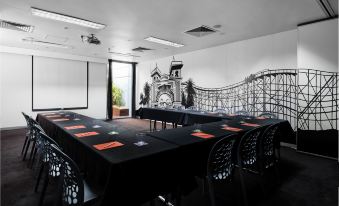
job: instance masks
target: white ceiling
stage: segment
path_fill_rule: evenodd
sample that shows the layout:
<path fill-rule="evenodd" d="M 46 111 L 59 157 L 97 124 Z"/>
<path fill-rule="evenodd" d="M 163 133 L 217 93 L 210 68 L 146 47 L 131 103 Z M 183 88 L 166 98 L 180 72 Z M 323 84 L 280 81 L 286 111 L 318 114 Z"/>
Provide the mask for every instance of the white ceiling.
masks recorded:
<path fill-rule="evenodd" d="M 120 56 L 113 56 L 107 52 L 109 47 L 112 51 L 120 53 L 132 53 L 142 57 L 133 59 L 135 61 L 143 61 L 201 49 L 232 42 L 280 32 L 297 28 L 298 24 L 327 17 L 315 0 L 183 0 L 60 0 L 0 0 L 0 19 L 36 26 L 33 33 L 28 33 L 4 29 L 0 29 L 0 45 L 62 52 L 79 55 L 95 57 L 120 59 Z M 31 6 L 96 22 L 106 24 L 106 28 L 102 30 L 95 30 L 71 24 L 36 17 L 31 15 L 30 10 Z M 183 32 L 202 25 L 212 26 L 220 23 L 221 27 L 217 33 L 199 38 L 188 35 Z M 45 41 L 49 41 L 71 45 L 72 49 L 47 48 L 22 42 L 24 37 L 33 37 Z M 153 36 L 185 44 L 183 48 L 174 48 L 145 41 L 144 37 Z M 101 45 L 89 45 L 82 42 L 80 36 L 89 34 L 93 33 L 102 41 Z M 139 46 L 155 49 L 141 53 L 130 50 Z"/>

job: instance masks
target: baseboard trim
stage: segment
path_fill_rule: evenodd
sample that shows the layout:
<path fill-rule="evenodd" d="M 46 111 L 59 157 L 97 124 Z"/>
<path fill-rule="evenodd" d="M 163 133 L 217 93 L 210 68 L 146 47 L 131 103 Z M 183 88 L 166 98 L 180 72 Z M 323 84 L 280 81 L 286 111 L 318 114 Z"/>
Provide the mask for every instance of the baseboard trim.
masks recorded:
<path fill-rule="evenodd" d="M 23 129 L 28 127 L 24 126 L 18 126 L 16 127 L 10 127 L 0 128 L 0 131 L 12 130 L 19 129 Z"/>
<path fill-rule="evenodd" d="M 294 144 L 282 142 L 281 141 L 280 145 L 286 147 L 292 148 L 296 150 L 297 148 L 298 147 Z"/>
<path fill-rule="evenodd" d="M 333 160 L 339 161 L 338 160 L 338 158 L 331 157 L 317 154 L 303 151 L 297 150 L 295 150 L 299 153 L 302 153 L 303 154 L 315 156 L 328 159 Z"/>

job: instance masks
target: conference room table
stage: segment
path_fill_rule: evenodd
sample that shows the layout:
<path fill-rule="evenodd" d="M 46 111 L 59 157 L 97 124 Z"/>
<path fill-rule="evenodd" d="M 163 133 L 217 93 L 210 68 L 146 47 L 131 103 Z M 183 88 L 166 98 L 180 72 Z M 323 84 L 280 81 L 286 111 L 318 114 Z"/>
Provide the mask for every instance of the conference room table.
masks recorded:
<path fill-rule="evenodd" d="M 247 119 L 223 119 L 213 122 L 153 132 L 140 136 L 127 127 L 118 127 L 114 123 L 110 123 L 70 112 L 53 112 L 55 113 L 38 114 L 37 120 L 47 134 L 55 140 L 63 150 L 67 154 L 76 162 L 90 184 L 102 191 L 102 205 L 137 205 L 153 198 L 160 194 L 176 191 L 179 187 L 185 193 L 196 187 L 194 176 L 204 176 L 209 152 L 213 144 L 222 138 L 232 134 L 242 134 L 254 128 L 261 127 L 266 127 L 273 124 L 280 123 L 282 130 L 282 135 L 289 135 L 292 129 L 288 121 L 276 119 L 257 118 Z"/>

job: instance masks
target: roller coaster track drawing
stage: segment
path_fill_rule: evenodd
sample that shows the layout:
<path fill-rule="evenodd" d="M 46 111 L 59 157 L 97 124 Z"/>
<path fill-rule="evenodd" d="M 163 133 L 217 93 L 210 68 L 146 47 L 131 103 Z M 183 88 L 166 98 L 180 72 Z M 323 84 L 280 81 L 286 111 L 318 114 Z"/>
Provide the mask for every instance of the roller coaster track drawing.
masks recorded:
<path fill-rule="evenodd" d="M 252 115 L 256 116 L 264 112 L 270 112 L 275 114 L 281 119 L 285 119 L 289 121 L 294 129 L 311 130 L 338 129 L 338 73 L 309 69 L 278 69 L 276 70 L 264 70 L 251 75 L 244 80 L 235 84 L 220 88 L 203 88 L 196 85 L 194 87 L 196 92 L 195 101 L 195 106 L 199 109 L 209 111 L 213 111 L 217 109 L 223 109 L 230 114 L 240 110 L 246 110 Z"/>

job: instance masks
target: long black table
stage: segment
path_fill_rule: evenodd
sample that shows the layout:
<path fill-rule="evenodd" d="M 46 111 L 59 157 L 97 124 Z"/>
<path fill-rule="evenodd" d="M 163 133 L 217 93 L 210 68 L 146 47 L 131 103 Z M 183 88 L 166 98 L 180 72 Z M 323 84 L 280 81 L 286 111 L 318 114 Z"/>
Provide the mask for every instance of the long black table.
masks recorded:
<path fill-rule="evenodd" d="M 101 191 L 103 205 L 137 205 L 155 197 L 161 192 L 169 192 L 175 188 L 179 178 L 176 169 L 180 164 L 176 155 L 177 145 L 155 138 L 148 136 L 139 137 L 134 133 L 125 128 L 119 128 L 109 123 L 70 112 L 38 114 L 37 120 L 47 134 L 55 140 L 63 150 L 67 154 L 77 163 L 81 171 L 85 172 L 86 180 L 88 180 L 90 185 Z M 124 145 L 100 151 L 93 146 L 113 141 L 119 142 Z M 78 137 L 79 135 L 87 132 L 91 132 L 95 135 L 90 136 Z"/>
<path fill-rule="evenodd" d="M 149 133 L 150 136 L 160 139 L 179 146 L 178 152 L 181 159 L 185 164 L 189 171 L 188 173 L 195 176 L 205 176 L 208 155 L 214 143 L 223 138 L 232 134 L 238 134 L 240 138 L 236 140 L 236 145 L 239 143 L 241 135 L 255 128 L 260 127 L 264 129 L 269 126 L 275 124 L 280 124 L 280 131 L 281 137 L 284 137 L 293 135 L 293 130 L 287 120 L 254 118 L 252 119 L 233 119 L 225 120 L 203 124 L 197 124 L 192 126 L 188 126 L 175 129 L 172 129 Z M 209 135 L 213 135 L 209 138 L 202 138 L 192 135 L 197 132 L 202 132 Z M 241 131 L 227 130 L 223 129 L 226 126 L 238 129 Z M 234 157 L 234 161 L 237 162 L 236 157 Z M 250 122 L 249 126 L 246 124 Z M 236 147 L 234 147 L 235 151 Z"/>
<path fill-rule="evenodd" d="M 194 186 L 194 176 L 205 176 L 208 153 L 215 142 L 231 134 L 242 134 L 256 127 L 265 127 L 277 123 L 281 125 L 282 136 L 290 136 L 293 131 L 288 121 L 275 119 L 263 119 L 225 118 L 218 121 L 149 133 L 145 136 L 139 137 L 126 127 L 118 127 L 113 124 L 70 112 L 65 112 L 53 114 L 38 115 L 37 120 L 48 135 L 55 139 L 63 149 L 78 165 L 92 185 L 103 187 L 103 205 L 137 205 L 154 197 L 163 192 L 171 192 L 179 188 L 187 192 Z M 99 151 L 93 146 L 112 141 L 118 141 L 122 146 Z M 77 133 L 96 132 L 94 136 L 82 137 L 77 137 Z M 240 129 L 240 131 L 233 131 L 222 129 L 225 125 Z M 193 136 L 200 132 L 206 133 L 210 137 Z M 75 129 L 71 126 L 80 126 L 85 127 Z M 251 123 L 255 125 L 247 126 L 243 123 Z M 135 144 L 141 142 L 145 145 Z"/>
<path fill-rule="evenodd" d="M 177 124 L 179 125 L 188 126 L 196 124 L 203 124 L 216 122 L 221 121 L 231 120 L 237 122 L 249 119 L 250 122 L 255 122 L 261 120 L 253 116 L 253 117 L 244 116 L 244 115 L 227 114 L 208 112 L 204 112 L 185 110 L 180 110 L 161 108 L 151 108 L 145 107 L 147 108 L 139 108 L 136 112 L 136 116 L 138 116 L 142 119 L 147 119 Z M 281 142 L 285 142 L 289 143 L 292 142 L 295 137 L 295 134 L 291 126 L 287 120 L 276 120 L 272 119 L 268 121 L 274 122 L 279 121 L 286 122 L 282 124 L 282 129 L 285 134 L 281 137 Z"/>

